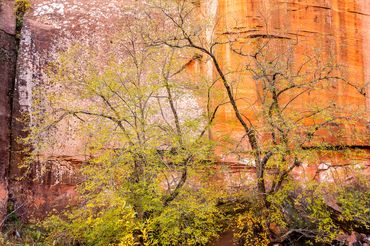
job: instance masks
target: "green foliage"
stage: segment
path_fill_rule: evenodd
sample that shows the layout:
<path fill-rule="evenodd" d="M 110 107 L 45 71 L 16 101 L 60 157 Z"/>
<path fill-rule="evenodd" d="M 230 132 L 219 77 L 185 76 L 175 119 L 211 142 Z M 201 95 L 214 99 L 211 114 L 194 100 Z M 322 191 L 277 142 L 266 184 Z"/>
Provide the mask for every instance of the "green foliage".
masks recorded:
<path fill-rule="evenodd" d="M 210 194 L 205 194 L 211 191 L 199 190 L 195 192 L 191 189 L 183 191 L 175 201 L 169 206 L 163 207 L 157 199 L 155 195 L 150 196 L 146 194 L 147 198 L 141 198 L 140 205 L 149 213 L 146 218 L 138 218 L 137 213 L 130 204 L 123 199 L 128 196 L 123 194 L 124 191 L 108 192 L 101 193 L 83 198 L 86 199 L 83 206 L 75 208 L 61 216 L 53 216 L 43 222 L 43 226 L 47 231 L 47 238 L 43 244 L 48 245 L 54 242 L 57 245 L 74 245 L 77 243 L 91 245 L 135 245 L 135 242 L 139 242 L 143 245 L 205 245 L 211 238 L 215 238 L 223 230 L 225 217 L 223 215 L 215 205 L 214 193 Z M 147 193 L 139 189 L 135 192 Z"/>
<path fill-rule="evenodd" d="M 19 40 L 20 36 L 21 29 L 23 26 L 23 21 L 25 13 L 31 8 L 31 4 L 29 0 L 16 0 L 15 3 L 16 24 L 16 36 Z"/>
<path fill-rule="evenodd" d="M 354 181 L 339 185 L 330 183 L 319 183 L 313 180 L 308 182 L 302 182 L 291 180 L 285 183 L 283 187 L 277 192 L 268 196 L 269 206 L 266 210 L 256 194 L 248 197 L 249 206 L 247 212 L 238 214 L 235 237 L 239 239 L 239 245 L 251 245 L 252 243 L 256 245 L 268 245 L 272 242 L 280 242 L 291 243 L 297 240 L 306 245 L 330 244 L 337 239 L 339 235 L 351 233 L 352 231 L 365 230 L 369 230 L 369 226 L 368 221 L 370 220 L 369 205 L 369 183 L 366 179 L 366 176 L 358 175 Z M 294 232 L 289 236 L 282 236 L 289 232 Z"/>
<path fill-rule="evenodd" d="M 222 213 L 215 205 L 215 199 L 209 198 L 214 196 L 214 194 L 203 194 L 206 192 L 198 189 L 197 193 L 189 191 L 181 195 L 181 197 L 169 207 L 163 211 L 161 215 L 156 220 L 156 226 L 158 226 L 159 237 L 153 242 L 157 242 L 160 245 L 206 245 L 210 238 L 216 238 L 219 232 L 221 232 L 224 226 L 225 219 Z M 204 197 L 208 197 L 208 200 L 201 201 Z M 215 191 L 207 191 L 209 193 Z M 154 243 L 149 245 L 156 245 Z"/>
<path fill-rule="evenodd" d="M 44 239 L 44 231 L 39 227 L 35 225 L 35 222 L 31 223 L 31 222 L 26 224 L 18 220 L 18 221 L 5 224 L 4 228 L 0 234 L 0 245 L 9 246 L 19 246 L 38 245 L 42 243 Z"/>
<path fill-rule="evenodd" d="M 96 200 L 91 200 L 83 207 L 66 214 L 64 219 L 57 216 L 52 216 L 42 224 L 47 230 L 47 237 L 44 243 L 46 245 L 56 244 L 57 245 L 73 245 L 77 243 L 84 243 L 90 245 L 99 245 L 116 244 L 122 241 L 128 242 L 132 241 L 130 234 L 134 225 L 134 212 L 123 203 L 115 204 L 116 201 L 108 200 L 103 204 L 96 204 Z"/>
<path fill-rule="evenodd" d="M 204 135 L 210 124 L 208 116 L 200 111 L 194 101 L 194 95 L 202 93 L 203 86 L 192 86 L 185 76 L 169 76 L 182 70 L 183 65 L 179 56 L 184 55 L 166 47 L 147 47 L 140 43 L 140 33 L 132 32 L 114 42 L 110 52 L 75 45 L 62 55 L 52 68 L 48 93 L 39 93 L 38 89 L 45 90 L 45 86 L 34 89 L 35 95 L 48 95 L 35 101 L 35 110 L 33 116 L 38 124 L 33 127 L 30 137 L 24 140 L 36 143 L 32 157 L 39 157 L 38 153 L 47 153 L 64 144 L 57 139 L 59 133 L 65 131 L 68 136 L 71 125 L 78 133 L 80 138 L 87 139 L 85 148 L 88 152 L 88 161 L 80 170 L 84 180 L 78 187 L 80 202 L 76 207 L 72 207 L 63 214 L 50 217 L 41 224 L 48 233 L 44 244 L 70 245 L 205 245 L 223 230 L 225 217 L 216 205 L 218 198 L 223 195 L 223 191 L 214 185 L 210 179 L 214 165 L 213 148 L 214 144 Z M 130 54 L 126 56 L 116 56 L 121 53 Z M 133 35 L 138 41 L 133 43 Z"/>
<path fill-rule="evenodd" d="M 338 233 L 339 232 L 338 227 L 331 218 L 330 213 L 327 208 L 327 206 L 322 193 L 315 187 L 314 190 L 308 191 L 313 193 L 311 195 L 307 194 L 304 200 L 307 204 L 308 217 L 312 222 L 316 223 L 318 234 L 316 238 L 316 242 L 327 242 L 329 243 L 334 240 Z"/>
<path fill-rule="evenodd" d="M 266 246 L 270 243 L 268 227 L 267 221 L 263 219 L 262 212 L 267 212 L 260 209 L 256 210 L 252 209 L 252 210 L 240 215 L 237 221 L 237 228 L 238 230 L 235 235 L 239 240 L 238 245 L 247 245 Z"/>

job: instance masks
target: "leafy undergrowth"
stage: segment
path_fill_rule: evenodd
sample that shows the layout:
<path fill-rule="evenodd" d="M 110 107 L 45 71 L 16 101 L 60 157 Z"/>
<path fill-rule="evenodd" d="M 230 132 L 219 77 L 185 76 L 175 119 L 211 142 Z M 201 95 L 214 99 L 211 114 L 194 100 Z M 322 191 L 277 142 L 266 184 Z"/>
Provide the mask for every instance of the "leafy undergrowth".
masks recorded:
<path fill-rule="evenodd" d="M 152 214 L 140 220 L 136 217 L 134 212 L 126 202 L 112 194 L 100 194 L 85 202 L 83 206 L 76 207 L 67 212 L 55 214 L 43 221 L 37 223 L 25 225 L 15 216 L 8 219 L 0 244 L 5 246 L 22 245 L 59 245 L 63 246 L 92 245 L 207 245 L 224 231 L 234 229 L 234 242 L 236 246 L 249 245 L 347 245 L 351 243 L 366 243 L 369 235 L 370 207 L 370 195 L 367 181 L 359 179 L 357 183 L 348 184 L 340 187 L 328 184 L 306 184 L 305 187 L 287 184 L 285 189 L 269 198 L 271 202 L 269 210 L 264 209 L 252 189 L 248 192 L 216 199 L 212 194 L 186 192 L 181 194 L 178 199 L 170 207 L 164 208 L 155 207 L 155 202 L 146 204 L 152 206 Z"/>

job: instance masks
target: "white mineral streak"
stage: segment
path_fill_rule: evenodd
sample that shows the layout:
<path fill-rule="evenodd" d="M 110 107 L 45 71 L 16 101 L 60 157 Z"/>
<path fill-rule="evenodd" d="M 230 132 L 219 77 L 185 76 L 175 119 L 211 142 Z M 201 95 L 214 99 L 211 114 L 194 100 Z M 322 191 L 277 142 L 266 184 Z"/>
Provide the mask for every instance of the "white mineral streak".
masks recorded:
<path fill-rule="evenodd" d="M 123 10 L 124 1 L 118 0 L 113 0 L 108 3 L 104 0 L 85 1 L 75 0 L 47 0 L 32 4 L 31 10 L 26 15 L 21 37 L 17 68 L 16 91 L 18 89 L 20 110 L 26 115 L 29 115 L 30 124 L 33 124 L 32 114 L 33 108 L 33 88 L 38 84 L 42 84 L 47 81 L 45 69 L 48 68 L 47 64 L 58 57 L 59 51 L 64 50 L 77 42 L 82 45 L 87 45 L 91 44 L 98 45 L 103 42 L 108 32 L 113 32 L 116 25 L 116 20 L 127 15 Z M 69 158 L 65 160 L 58 160 L 44 161 L 36 167 L 36 178 L 41 181 L 51 172 L 53 185 L 63 183 L 69 183 L 68 179 L 74 178 L 74 165 Z M 77 160 L 81 159 L 79 149 L 74 152 L 69 149 L 65 148 L 60 150 L 60 155 L 67 153 Z M 68 135 L 64 135 L 69 146 L 75 146 L 82 141 L 73 139 Z M 53 88 L 47 88 L 47 83 L 45 83 L 45 89 L 42 96 L 46 95 L 48 90 Z M 48 43 L 43 43 L 45 36 L 49 36 Z M 48 32 L 42 35 L 37 30 Z M 48 151 L 45 155 L 50 155 Z"/>
<path fill-rule="evenodd" d="M 53 178 L 53 182 L 52 185 L 56 185 L 59 184 L 69 178 L 74 176 L 74 169 L 71 163 L 67 160 L 51 160 L 53 161 L 48 161 L 45 163 L 40 163 L 35 170 L 36 171 L 35 175 L 35 179 L 40 181 L 50 173 L 51 173 Z"/>
<path fill-rule="evenodd" d="M 217 19 L 218 1 L 219 0 L 208 0 L 205 2 L 205 6 L 203 11 L 206 19 L 208 20 L 208 24 L 206 30 L 206 36 L 208 44 L 212 43 L 215 33 L 215 26 L 217 22 L 216 17 Z M 210 79 L 214 78 L 213 77 L 213 64 L 211 60 L 207 60 L 207 77 Z"/>
<path fill-rule="evenodd" d="M 330 169 L 328 168 L 332 165 L 329 163 L 321 163 L 318 167 L 319 170 L 325 170 Z"/>
<path fill-rule="evenodd" d="M 96 31 L 99 30 L 105 31 L 107 27 L 110 28 L 114 27 L 114 17 L 120 17 L 127 15 L 123 9 L 124 6 L 122 1 L 114 0 L 116 1 L 110 1 L 108 5 L 105 1 L 86 1 L 55 0 L 51 1 L 43 1 L 42 3 L 36 4 L 32 7 L 32 13 L 33 19 L 41 23 L 46 24 L 65 31 L 78 27 L 78 33 L 91 33 L 92 30 Z M 103 24 L 108 20 L 113 20 L 107 23 L 109 26 Z"/>
<path fill-rule="evenodd" d="M 34 15 L 35 16 L 41 16 L 49 14 L 55 14 L 64 15 L 64 5 L 61 3 L 51 3 L 49 4 L 40 4 L 35 6 Z"/>
<path fill-rule="evenodd" d="M 197 101 L 197 100 L 194 95 L 187 93 L 181 96 L 176 102 L 177 106 L 179 110 L 179 116 L 182 122 L 188 119 L 195 119 L 200 118 L 203 112 Z"/>
<path fill-rule="evenodd" d="M 319 176 L 320 181 L 329 182 L 333 182 L 334 180 L 333 175 L 331 170 L 329 168 L 333 165 L 330 163 L 322 163 L 318 166 Z"/>
<path fill-rule="evenodd" d="M 45 75 L 43 69 L 39 67 L 38 61 L 44 61 L 56 58 L 59 50 L 65 49 L 77 41 L 82 44 L 86 44 L 102 39 L 95 29 L 98 29 L 103 32 L 115 23 L 109 22 L 109 27 L 102 22 L 113 17 L 122 17 L 124 14 L 122 10 L 122 2 L 118 1 L 110 1 L 109 4 L 102 4 L 98 1 L 83 2 L 66 0 L 52 0 L 32 5 L 31 13 L 25 18 L 31 21 L 25 21 L 21 36 L 19 57 L 18 64 L 17 89 L 19 92 L 19 102 L 21 110 L 31 115 L 32 99 L 32 90 L 35 84 L 35 79 L 40 80 L 44 79 Z M 31 26 L 38 25 L 58 29 L 59 31 L 58 38 L 51 44 L 47 53 L 41 54 L 36 50 L 31 49 L 33 44 Z M 40 71 L 40 74 L 35 78 L 35 71 Z M 78 29 L 73 34 L 72 29 L 75 27 Z"/>
<path fill-rule="evenodd" d="M 29 27 L 26 23 L 22 29 L 22 36 L 20 48 L 19 55 L 22 59 L 18 60 L 17 68 L 18 74 L 16 83 L 19 94 L 19 100 L 20 110 L 24 113 L 28 113 L 31 117 L 32 96 L 33 80 L 32 80 L 34 60 L 33 61 L 32 47 L 32 43 L 31 32 Z"/>
<path fill-rule="evenodd" d="M 252 158 L 241 158 L 239 161 L 239 163 L 250 167 L 256 167 L 255 160 Z"/>
<path fill-rule="evenodd" d="M 327 170 L 320 172 L 319 175 L 319 180 L 322 182 L 334 182 L 334 178 L 332 172 L 333 171 Z"/>
<path fill-rule="evenodd" d="M 179 92 L 172 91 L 173 94 L 175 107 L 179 117 L 180 123 L 182 124 L 188 121 L 201 119 L 204 113 L 202 107 L 198 103 L 197 98 L 191 92 L 187 91 L 177 91 Z M 153 123 L 166 121 L 174 127 L 175 126 L 171 124 L 174 122 L 174 116 L 167 99 L 163 99 L 165 100 L 161 100 L 161 109 L 157 108 L 157 113 L 149 120 Z M 166 97 L 167 93 L 164 89 L 158 92 L 160 96 Z M 151 105 L 155 107 L 158 103 L 158 101 L 153 99 L 149 101 Z M 205 126 L 201 126 L 199 128 L 201 129 Z"/>
<path fill-rule="evenodd" d="M 52 171 L 54 178 L 55 178 L 54 185 L 57 184 L 61 183 L 62 181 L 69 178 L 69 177 L 73 177 L 75 175 L 74 171 L 74 167 L 67 161 L 60 161 L 55 167 Z"/>

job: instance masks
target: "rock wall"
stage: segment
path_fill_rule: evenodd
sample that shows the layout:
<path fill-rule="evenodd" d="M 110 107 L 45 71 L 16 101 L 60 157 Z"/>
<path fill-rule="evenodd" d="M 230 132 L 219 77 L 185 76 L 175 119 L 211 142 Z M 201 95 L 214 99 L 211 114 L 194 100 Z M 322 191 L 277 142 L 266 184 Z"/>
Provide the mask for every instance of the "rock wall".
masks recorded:
<path fill-rule="evenodd" d="M 24 21 L 21 36 L 17 66 L 15 89 L 14 94 L 12 130 L 16 136 L 24 137 L 28 134 L 25 130 L 28 124 L 32 124 L 32 107 L 33 103 L 32 90 L 35 85 L 47 80 L 46 72 L 48 63 L 52 61 L 57 57 L 58 53 L 76 42 L 84 44 L 104 44 L 111 33 L 115 33 L 115 28 L 123 16 L 123 8 L 129 1 L 82 0 L 84 1 L 64 0 L 56 1 L 32 0 L 30 9 L 24 17 Z M 78 167 L 85 161 L 84 148 L 84 141 L 69 133 L 65 135 L 60 134 L 60 139 L 64 139 L 61 147 L 48 154 L 50 158 L 46 163 L 34 163 L 31 167 L 19 168 L 25 161 L 26 153 L 22 152 L 25 146 L 13 140 L 13 156 L 11 162 L 9 174 L 10 185 L 9 190 L 11 199 L 20 217 L 27 218 L 31 215 L 36 216 L 42 216 L 52 209 L 57 209 L 71 203 L 76 196 L 75 185 L 78 181 Z"/>
<path fill-rule="evenodd" d="M 83 142 L 73 137 L 59 136 L 64 140 L 61 148 L 53 154 L 53 158 L 43 168 L 36 163 L 28 173 L 18 167 L 23 161 L 24 155 L 21 151 L 23 147 L 14 141 L 10 169 L 7 175 L 9 136 L 8 125 L 10 110 L 7 94 L 15 73 L 16 79 L 13 103 L 12 128 L 13 135 L 21 136 L 27 133 L 22 131 L 25 122 L 18 121 L 21 115 L 29 115 L 32 111 L 32 89 L 35 83 L 41 83 L 46 80 L 45 69 L 48 63 L 57 57 L 57 53 L 76 41 L 87 44 L 101 42 L 103 45 L 110 33 L 114 32 L 125 16 L 123 9 L 130 4 L 130 0 L 31 0 L 32 7 L 25 17 L 20 43 L 16 73 L 14 71 L 15 53 L 13 0 L 0 0 L 2 7 L 0 14 L 0 51 L 1 57 L 0 72 L 0 199 L 3 212 L 6 203 L 8 189 L 12 201 L 22 217 L 43 215 L 52 208 L 61 208 L 75 197 L 74 185 L 79 181 L 76 174 L 79 165 L 84 162 Z M 246 31 L 252 34 L 260 34 L 265 32 L 264 23 L 268 23 L 270 33 L 284 33 L 292 38 L 298 36 L 305 41 L 303 45 L 310 46 L 318 45 L 324 49 L 334 49 L 336 60 L 346 65 L 349 76 L 357 85 L 364 86 L 370 79 L 370 0 L 290 0 L 286 1 L 274 0 L 206 0 L 201 2 L 205 13 L 216 21 L 220 30 L 227 28 Z M 370 106 L 369 97 L 365 97 L 349 86 L 338 86 L 326 95 L 317 95 L 315 100 L 333 96 L 340 105 L 363 109 Z M 220 134 L 231 129 L 237 135 L 241 130 L 235 120 L 233 112 L 230 107 L 223 107 L 218 116 L 214 132 Z M 235 66 L 241 61 L 231 54 L 228 47 L 217 49 L 217 55 L 223 62 L 223 66 Z M 245 97 L 255 98 L 255 86 L 250 82 L 242 90 Z M 6 185 L 8 176 L 10 184 L 9 190 Z M 207 72 L 213 74 L 210 67 Z M 366 95 L 370 94 L 368 86 Z"/>
<path fill-rule="evenodd" d="M 338 83 L 324 92 L 305 94 L 299 100 L 295 101 L 293 106 L 298 111 L 305 108 L 309 105 L 323 105 L 333 102 L 338 106 L 349 112 L 369 111 L 369 90 L 370 86 L 369 63 L 370 55 L 369 44 L 370 1 L 362 0 L 291 0 L 287 1 L 273 0 L 236 0 L 232 1 L 224 0 L 209 0 L 205 8 L 214 12 L 214 22 L 218 23 L 217 30 L 220 36 L 226 33 L 234 33 L 244 38 L 248 41 L 261 36 L 281 37 L 288 39 L 297 40 L 298 44 L 294 60 L 298 62 L 299 58 L 303 56 L 302 51 L 306 52 L 311 49 L 318 49 L 323 55 L 324 60 L 326 54 L 333 53 L 333 63 L 338 64 L 344 67 L 344 73 L 352 85 L 344 83 Z M 214 133 L 221 136 L 230 131 L 231 125 L 234 137 L 240 139 L 243 132 L 241 125 L 237 123 L 232 107 L 229 105 L 221 108 L 218 113 Z M 355 126 L 345 126 L 346 133 L 343 139 L 331 139 L 327 136 L 326 140 L 334 145 L 340 145 L 359 146 L 368 145 L 369 138 L 365 139 L 351 138 L 356 135 L 352 131 L 360 131 L 363 136 L 369 135 L 369 117 Z M 256 83 L 245 76 L 241 78 L 232 78 L 243 82 L 238 85 L 238 97 L 244 99 L 241 103 L 242 113 L 253 116 L 253 110 L 247 110 L 258 101 Z M 243 65 L 243 58 L 230 51 L 229 45 L 219 46 L 216 52 L 218 58 L 222 61 L 222 65 L 225 70 Z"/>
<path fill-rule="evenodd" d="M 7 175 L 10 157 L 10 128 L 9 130 L 11 113 L 11 88 L 13 87 L 15 75 L 16 53 L 15 24 L 14 5 L 14 1 L 10 0 L 2 0 L 0 3 L 0 222 L 2 227 L 2 221 L 7 211 L 8 191 L 8 184 Z"/>

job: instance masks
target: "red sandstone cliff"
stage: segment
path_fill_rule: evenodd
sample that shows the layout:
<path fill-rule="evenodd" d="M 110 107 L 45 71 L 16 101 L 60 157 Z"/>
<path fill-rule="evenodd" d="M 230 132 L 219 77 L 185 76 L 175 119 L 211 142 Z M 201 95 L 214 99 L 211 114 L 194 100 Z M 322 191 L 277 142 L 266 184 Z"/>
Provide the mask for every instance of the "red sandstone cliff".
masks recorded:
<path fill-rule="evenodd" d="M 209 5 L 205 7 L 208 11 L 212 11 L 220 35 L 225 35 L 225 31 L 237 33 L 234 35 L 240 35 L 247 40 L 260 36 L 267 35 L 295 40 L 297 39 L 298 45 L 296 49 L 296 61 L 305 54 L 300 53 L 312 49 L 319 49 L 322 54 L 333 53 L 334 63 L 344 65 L 347 79 L 355 86 L 339 83 L 329 90 L 309 95 L 305 95 L 295 102 L 294 107 L 299 110 L 313 104 L 322 105 L 332 100 L 338 106 L 349 112 L 365 111 L 369 109 L 369 93 L 365 96 L 358 91 L 365 93 L 370 89 L 366 84 L 370 82 L 369 71 L 369 23 L 370 2 L 353 0 L 322 1 L 318 0 L 304 1 L 285 1 L 273 0 L 265 1 L 239 0 L 237 1 L 210 1 Z M 216 130 L 221 136 L 233 126 L 235 135 L 243 128 L 237 124 L 231 105 L 224 107 L 218 114 Z M 230 51 L 230 46 L 220 46 L 216 52 L 224 68 L 241 66 L 244 58 Z M 252 105 L 257 99 L 257 89 L 255 83 L 247 78 L 241 78 L 246 81 L 240 84 L 238 96 L 247 100 L 247 104 Z M 361 145 L 366 145 L 366 142 L 350 138 L 351 132 L 350 126 L 347 126 L 347 137 L 341 140 L 337 139 L 326 139 L 334 144 Z M 355 128 L 362 128 L 363 134 L 369 134 L 369 130 L 364 128 L 369 119 L 365 120 Z"/>
<path fill-rule="evenodd" d="M 16 74 L 14 70 L 15 49 L 14 32 L 14 16 L 11 12 L 13 1 L 3 1 L 2 13 L 0 11 L 0 35 L 1 53 L 4 49 L 10 58 L 0 62 L 0 125 L 0 199 L 4 211 L 8 190 L 12 194 L 16 207 L 23 207 L 18 211 L 24 216 L 43 214 L 54 207 L 62 207 L 75 195 L 74 186 L 77 181 L 76 169 L 83 160 L 83 140 L 71 137 L 65 140 L 62 147 L 54 153 L 51 160 L 42 168 L 35 164 L 30 175 L 21 181 L 17 179 L 22 173 L 17 165 L 22 161 L 22 155 L 18 153 L 22 147 L 14 143 L 10 171 L 7 175 L 9 136 L 9 130 L 7 126 L 10 109 L 9 103 L 10 99 L 6 96 L 15 74 L 17 78 L 14 94 L 12 131 L 14 136 L 21 135 L 22 124 L 15 119 L 21 114 L 29 114 L 32 109 L 32 88 L 35 83 L 41 83 L 46 79 L 45 68 L 48 62 L 56 58 L 57 52 L 64 49 L 74 41 L 89 43 L 103 42 L 115 30 L 124 14 L 124 7 L 131 2 L 127 0 L 107 1 L 103 0 L 91 1 L 55 0 L 57 1 L 32 0 L 32 8 L 26 15 L 21 37 Z M 366 0 L 291 0 L 287 1 L 269 0 L 209 0 L 200 2 L 204 12 L 218 22 L 218 30 L 232 29 L 245 31 L 250 34 L 265 34 L 264 24 L 268 23 L 269 33 L 291 37 L 300 36 L 303 46 L 319 46 L 325 51 L 333 48 L 337 62 L 346 65 L 348 77 L 360 88 L 370 81 L 370 2 Z M 353 87 L 339 85 L 328 94 L 315 96 L 304 100 L 326 100 L 333 97 L 338 104 L 354 109 L 369 109 L 370 103 L 369 96 L 365 97 Z M 224 107 L 217 117 L 217 124 L 213 130 L 217 135 L 232 130 L 236 136 L 240 130 L 230 107 Z M 229 52 L 228 47 L 221 47 L 216 54 L 223 62 L 223 66 L 236 66 L 241 60 Z M 247 82 L 242 91 L 243 95 L 252 99 L 256 97 L 254 84 Z M 6 186 L 6 179 L 10 179 L 10 187 Z M 367 96 L 370 90 L 367 86 Z M 365 134 L 370 132 L 365 129 Z"/>
<path fill-rule="evenodd" d="M 8 191 L 8 171 L 10 156 L 10 130 L 9 126 L 11 114 L 11 89 L 14 83 L 15 76 L 16 54 L 15 25 L 14 1 L 10 0 L 0 1 L 0 224 L 3 219 L 7 211 Z"/>

